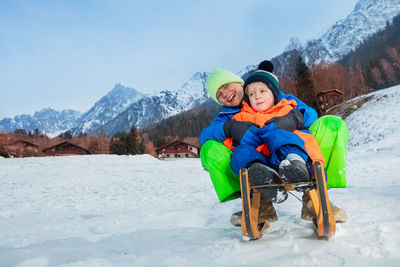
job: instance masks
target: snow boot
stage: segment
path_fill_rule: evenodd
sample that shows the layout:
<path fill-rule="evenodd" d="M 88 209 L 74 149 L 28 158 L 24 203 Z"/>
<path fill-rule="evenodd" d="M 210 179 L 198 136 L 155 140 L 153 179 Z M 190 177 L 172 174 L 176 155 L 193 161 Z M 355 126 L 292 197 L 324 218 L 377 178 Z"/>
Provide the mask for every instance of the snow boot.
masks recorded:
<path fill-rule="evenodd" d="M 259 223 L 271 223 L 277 221 L 278 219 L 275 208 L 274 207 L 272 201 L 265 196 L 266 195 L 261 194 L 260 200 L 259 219 Z"/>
<path fill-rule="evenodd" d="M 330 201 L 330 205 L 332 213 L 335 219 L 335 222 L 338 223 L 345 223 L 347 220 L 347 216 L 344 210 L 338 207 L 331 202 Z"/>
<path fill-rule="evenodd" d="M 303 220 L 307 220 L 312 221 L 312 220 L 314 217 L 314 211 L 312 202 L 310 196 L 308 192 L 304 192 L 302 198 L 302 204 L 301 217 Z"/>
<path fill-rule="evenodd" d="M 248 172 L 249 180 L 252 186 L 263 185 L 275 184 L 279 185 L 283 185 L 282 181 L 281 181 L 277 172 L 273 169 L 261 163 L 254 163 L 248 168 Z M 256 189 L 263 194 L 270 200 L 275 203 L 280 203 L 284 201 L 288 198 L 288 194 L 283 186 L 275 186 L 271 187 L 267 187 Z"/>
<path fill-rule="evenodd" d="M 314 216 L 314 212 L 312 202 L 308 192 L 305 192 L 302 197 L 303 207 L 302 205 L 301 216 L 302 219 L 312 221 L 312 220 Z M 336 223 L 343 223 L 347 221 L 347 216 L 345 212 L 340 208 L 336 206 L 331 202 L 330 203 L 330 207 Z"/>
<path fill-rule="evenodd" d="M 230 221 L 233 226 L 237 227 L 241 227 L 241 223 L 242 211 L 240 211 L 233 213 L 231 216 Z"/>
<path fill-rule="evenodd" d="M 278 220 L 278 218 L 276 214 L 276 211 L 271 200 L 268 199 L 265 195 L 261 194 L 260 201 L 259 220 L 259 224 L 263 223 L 265 224 L 274 222 Z M 236 227 L 240 227 L 241 223 L 242 211 L 237 212 L 233 213 L 230 219 L 231 224 Z"/>
<path fill-rule="evenodd" d="M 308 169 L 305 162 L 301 157 L 296 154 L 292 153 L 289 153 L 285 160 L 281 161 L 279 168 L 279 174 L 281 178 L 290 183 L 292 183 L 305 182 L 310 181 L 310 175 L 308 171 Z"/>

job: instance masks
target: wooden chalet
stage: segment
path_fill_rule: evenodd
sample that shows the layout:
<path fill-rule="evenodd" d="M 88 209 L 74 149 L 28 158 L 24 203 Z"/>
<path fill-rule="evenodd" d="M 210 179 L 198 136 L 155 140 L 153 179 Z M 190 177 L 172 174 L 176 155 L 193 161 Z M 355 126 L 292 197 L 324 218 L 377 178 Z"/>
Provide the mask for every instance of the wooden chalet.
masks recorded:
<path fill-rule="evenodd" d="M 200 149 L 199 148 L 195 146 L 182 141 L 176 141 L 174 142 L 156 149 L 156 151 L 158 158 L 199 158 Z"/>
<path fill-rule="evenodd" d="M 332 90 L 327 90 L 319 92 L 317 95 L 317 97 L 321 111 L 324 112 L 330 108 L 344 101 L 344 94 L 342 91 L 335 89 L 330 89 Z"/>
<path fill-rule="evenodd" d="M 66 141 L 59 144 L 43 149 L 42 152 L 47 156 L 52 156 L 71 155 L 85 155 L 90 154 L 92 153 L 88 150 L 84 148 L 67 141 Z"/>
<path fill-rule="evenodd" d="M 39 151 L 39 146 L 33 143 L 23 140 L 18 140 L 6 146 L 6 149 L 12 157 L 21 157 L 29 155 L 33 155 Z"/>

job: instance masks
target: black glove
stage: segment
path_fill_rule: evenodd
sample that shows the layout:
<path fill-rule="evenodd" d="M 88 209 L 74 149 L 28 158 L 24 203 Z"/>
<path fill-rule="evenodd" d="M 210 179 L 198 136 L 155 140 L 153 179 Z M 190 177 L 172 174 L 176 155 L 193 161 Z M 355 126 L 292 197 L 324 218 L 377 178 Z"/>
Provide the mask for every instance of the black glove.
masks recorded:
<path fill-rule="evenodd" d="M 225 122 L 223 128 L 225 134 L 227 138 L 233 137 L 233 146 L 238 146 L 244 135 L 251 126 L 255 126 L 259 129 L 259 125 L 256 124 L 251 122 L 243 121 L 236 121 L 231 119 Z"/>
<path fill-rule="evenodd" d="M 303 129 L 305 121 L 304 120 L 304 116 L 302 112 L 296 109 L 291 110 L 287 115 L 280 117 L 273 118 L 265 123 L 265 125 L 267 125 L 271 123 L 275 123 L 276 127 L 280 129 L 284 129 L 292 132 L 296 129 Z"/>

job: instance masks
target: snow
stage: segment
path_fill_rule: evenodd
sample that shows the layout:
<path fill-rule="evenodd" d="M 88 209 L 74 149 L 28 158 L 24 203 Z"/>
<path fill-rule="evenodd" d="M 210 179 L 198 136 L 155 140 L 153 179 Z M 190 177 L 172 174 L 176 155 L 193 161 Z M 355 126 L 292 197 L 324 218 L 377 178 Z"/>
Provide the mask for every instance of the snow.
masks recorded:
<path fill-rule="evenodd" d="M 398 108 L 400 85 L 372 94 L 372 99 L 346 119 L 350 133 L 347 167 L 348 187 L 344 189 L 330 189 L 329 193 L 331 200 L 346 211 L 349 219 L 345 224 L 337 224 L 337 234 L 328 241 L 317 239 L 311 223 L 300 219 L 301 203 L 290 194 L 287 201 L 275 206 L 280 220 L 273 222 L 260 241 L 248 241 L 242 237 L 241 229 L 231 226 L 229 220 L 231 214 L 241 209 L 240 199 L 219 204 L 207 172 L 202 167 L 199 159 L 158 160 L 148 155 L 132 156 L 99 155 L 10 159 L 0 158 L 0 266 L 267 266 L 400 266 L 400 166 L 400 112 Z"/>

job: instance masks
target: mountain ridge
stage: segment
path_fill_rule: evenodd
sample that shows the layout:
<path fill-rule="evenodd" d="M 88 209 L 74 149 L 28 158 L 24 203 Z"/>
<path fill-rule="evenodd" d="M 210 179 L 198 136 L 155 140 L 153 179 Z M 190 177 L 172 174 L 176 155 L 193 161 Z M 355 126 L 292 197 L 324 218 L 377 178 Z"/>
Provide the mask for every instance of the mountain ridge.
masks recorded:
<path fill-rule="evenodd" d="M 116 84 L 113 89 L 100 99 L 86 112 L 82 114 L 76 111 L 71 111 L 72 115 L 66 116 L 65 121 L 52 119 L 55 115 L 40 116 L 18 115 L 13 118 L 5 118 L 0 121 L 0 130 L 7 131 L 12 131 L 18 128 L 22 128 L 26 130 L 33 130 L 37 128 L 47 133 L 64 131 L 69 130 L 76 135 L 80 133 L 99 133 L 104 130 L 109 136 L 121 130 L 127 131 L 132 125 L 142 129 L 147 125 L 156 123 L 162 120 L 198 106 L 210 99 L 205 87 L 209 72 L 195 72 L 191 78 L 180 87 L 169 90 L 161 90 L 151 94 L 143 94 L 135 89 Z M 303 52 L 310 55 L 317 52 L 319 60 L 335 61 L 357 47 L 370 36 L 381 29 L 396 15 L 400 14 L 400 0 L 359 0 L 352 11 L 345 19 L 339 20 L 333 25 L 318 39 L 309 41 Z M 257 67 L 249 64 L 237 73 L 242 76 Z M 274 65 L 278 60 L 286 61 L 291 54 L 283 53 L 273 59 Z M 276 64 L 276 71 L 279 76 L 279 64 Z"/>
<path fill-rule="evenodd" d="M 356 4 L 352 12 L 344 19 L 338 21 L 328 29 L 328 31 L 315 41 L 325 49 L 326 53 L 324 59 L 328 61 L 337 61 L 344 56 L 362 44 L 367 38 L 385 27 L 388 21 L 391 21 L 394 17 L 400 13 L 400 0 L 359 0 Z"/>
<path fill-rule="evenodd" d="M 76 135 L 81 132 L 88 133 L 100 133 L 102 125 L 113 119 L 126 109 L 130 105 L 137 102 L 148 95 L 142 93 L 135 89 L 129 87 L 125 87 L 119 83 L 114 86 L 114 88 L 99 100 L 85 113 L 76 121 L 76 125 L 71 129 L 71 132 Z"/>
<path fill-rule="evenodd" d="M 24 114 L 18 115 L 12 118 L 4 118 L 0 120 L 0 131 L 13 131 L 16 129 L 23 129 L 27 131 L 33 131 L 38 128 L 41 132 L 44 129 L 52 133 L 60 132 L 65 131 L 71 128 L 75 123 L 78 118 L 82 115 L 81 112 L 70 109 L 66 109 L 59 111 L 53 109 L 49 107 L 50 108 L 43 108 L 39 111 L 37 111 L 32 115 Z"/>

